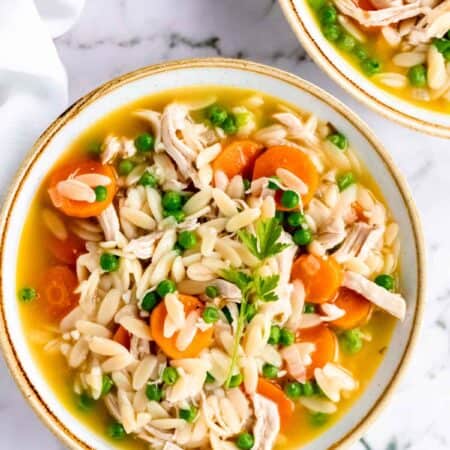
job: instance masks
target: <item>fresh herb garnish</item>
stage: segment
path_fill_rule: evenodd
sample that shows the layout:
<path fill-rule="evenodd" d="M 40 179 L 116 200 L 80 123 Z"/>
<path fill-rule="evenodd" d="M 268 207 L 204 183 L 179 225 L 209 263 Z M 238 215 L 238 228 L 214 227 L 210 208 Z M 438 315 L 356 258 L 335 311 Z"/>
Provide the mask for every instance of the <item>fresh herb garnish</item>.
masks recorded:
<path fill-rule="evenodd" d="M 256 233 L 255 235 L 245 230 L 238 231 L 238 236 L 251 253 L 260 260 L 263 260 L 279 253 L 289 246 L 289 244 L 277 242 L 282 233 L 283 228 L 275 218 L 269 219 L 262 219 L 257 222 L 255 229 Z"/>

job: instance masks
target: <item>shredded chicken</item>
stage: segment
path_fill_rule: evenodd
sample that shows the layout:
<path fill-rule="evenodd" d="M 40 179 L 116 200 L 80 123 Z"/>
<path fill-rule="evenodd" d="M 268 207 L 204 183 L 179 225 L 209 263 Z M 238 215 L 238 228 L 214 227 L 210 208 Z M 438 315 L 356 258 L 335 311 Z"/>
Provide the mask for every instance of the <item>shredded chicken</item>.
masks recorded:
<path fill-rule="evenodd" d="M 343 286 L 355 291 L 380 308 L 391 314 L 395 317 L 403 321 L 406 314 L 406 300 L 399 294 L 391 292 L 364 277 L 364 276 L 355 272 L 347 271 L 344 275 Z"/>
<path fill-rule="evenodd" d="M 253 428 L 255 440 L 252 450 L 270 450 L 272 449 L 280 428 L 280 419 L 278 409 L 275 403 L 256 393 L 253 397 L 254 410 L 256 417 L 256 422 Z"/>

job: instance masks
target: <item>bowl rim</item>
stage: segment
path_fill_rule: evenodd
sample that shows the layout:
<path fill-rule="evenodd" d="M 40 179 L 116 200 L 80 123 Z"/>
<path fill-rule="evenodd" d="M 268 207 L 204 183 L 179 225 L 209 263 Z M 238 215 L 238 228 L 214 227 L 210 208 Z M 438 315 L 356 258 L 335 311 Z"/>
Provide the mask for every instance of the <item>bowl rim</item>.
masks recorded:
<path fill-rule="evenodd" d="M 344 436 L 329 448 L 343 450 L 361 436 L 386 405 L 393 393 L 410 360 L 413 349 L 417 342 L 424 309 L 425 297 L 425 278 L 426 268 L 424 238 L 418 213 L 405 179 L 396 167 L 390 155 L 366 123 L 341 102 L 322 89 L 294 75 L 276 68 L 253 62 L 236 59 L 222 58 L 196 58 L 177 60 L 147 66 L 117 77 L 96 88 L 69 106 L 39 137 L 26 156 L 12 182 L 5 198 L 0 219 L 0 345 L 10 373 L 27 401 L 41 420 L 54 435 L 70 448 L 84 450 L 92 450 L 89 444 L 80 439 L 56 417 L 39 394 L 22 366 L 7 327 L 3 301 L 3 263 L 6 233 L 18 195 L 39 155 L 46 150 L 47 145 L 60 130 L 83 109 L 119 87 L 133 81 L 167 71 L 175 71 L 181 69 L 202 68 L 242 70 L 263 75 L 291 85 L 312 95 L 325 103 L 347 119 L 364 137 L 379 156 L 396 185 L 405 205 L 411 223 L 416 249 L 417 267 L 417 302 L 410 334 L 404 352 L 392 377 L 383 392 L 376 400 L 369 412 Z"/>
<path fill-rule="evenodd" d="M 425 133 L 433 136 L 450 139 L 450 127 L 415 117 L 385 103 L 365 90 L 363 86 L 354 81 L 335 64 L 332 59 L 328 57 L 322 48 L 309 31 L 304 21 L 294 5 L 294 0 L 278 0 L 284 15 L 301 44 L 317 65 L 332 79 L 339 85 L 365 105 L 388 119 L 419 132 Z M 341 58 L 337 52 L 333 53 Z M 419 108 L 426 111 L 426 108 Z M 376 87 L 381 91 L 383 89 Z"/>

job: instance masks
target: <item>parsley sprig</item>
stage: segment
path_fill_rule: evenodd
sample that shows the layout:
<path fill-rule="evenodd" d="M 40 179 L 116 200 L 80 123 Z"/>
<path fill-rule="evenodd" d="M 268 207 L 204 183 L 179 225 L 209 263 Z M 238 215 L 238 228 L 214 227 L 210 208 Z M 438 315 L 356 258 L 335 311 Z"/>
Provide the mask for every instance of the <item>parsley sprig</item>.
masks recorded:
<path fill-rule="evenodd" d="M 229 387 L 237 361 L 240 342 L 244 331 L 247 305 L 260 300 L 266 302 L 278 301 L 278 297 L 275 291 L 279 281 L 279 275 L 263 276 L 258 273 L 259 267 L 263 264 L 264 260 L 281 252 L 290 245 L 278 242 L 283 230 L 276 219 L 259 220 L 255 227 L 255 235 L 247 231 L 239 231 L 238 234 L 241 240 L 253 254 L 262 262 L 258 265 L 251 274 L 233 269 L 226 270 L 222 272 L 222 277 L 226 280 L 234 284 L 240 289 L 242 296 L 232 353 L 230 366 L 225 383 L 225 387 Z"/>

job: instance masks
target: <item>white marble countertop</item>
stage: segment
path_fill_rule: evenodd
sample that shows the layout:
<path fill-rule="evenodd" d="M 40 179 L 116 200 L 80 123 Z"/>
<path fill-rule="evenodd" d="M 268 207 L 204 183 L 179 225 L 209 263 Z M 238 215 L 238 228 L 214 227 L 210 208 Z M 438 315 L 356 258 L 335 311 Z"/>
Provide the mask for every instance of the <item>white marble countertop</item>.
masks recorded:
<path fill-rule="evenodd" d="M 363 118 L 379 136 L 408 180 L 423 220 L 428 250 L 428 301 L 422 335 L 407 374 L 389 405 L 364 437 L 353 448 L 357 450 L 442 450 L 450 448 L 450 350 L 449 346 L 450 304 L 450 142 L 424 136 L 391 123 L 365 108 L 341 89 L 315 66 L 299 45 L 284 19 L 276 0 L 88 0 L 79 22 L 72 31 L 57 40 L 56 45 L 69 74 L 70 98 L 74 100 L 110 78 L 142 66 L 177 58 L 213 56 L 240 57 L 272 65 L 292 72 L 314 82 L 340 98 Z M 56 450 L 64 448 L 39 421 L 23 399 L 0 358 L 0 449 Z"/>

